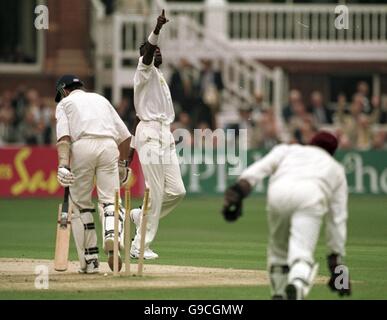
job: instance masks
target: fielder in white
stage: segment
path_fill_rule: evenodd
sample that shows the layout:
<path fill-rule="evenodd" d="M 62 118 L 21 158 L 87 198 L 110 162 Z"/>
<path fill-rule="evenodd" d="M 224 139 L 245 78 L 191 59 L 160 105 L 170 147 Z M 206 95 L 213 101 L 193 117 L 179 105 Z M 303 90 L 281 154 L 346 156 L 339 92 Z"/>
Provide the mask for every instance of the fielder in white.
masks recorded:
<path fill-rule="evenodd" d="M 130 154 L 133 155 L 133 147 L 137 150 L 144 175 L 145 181 L 150 191 L 150 204 L 146 229 L 144 259 L 157 259 L 159 255 L 150 249 L 150 245 L 155 238 L 159 224 L 159 220 L 171 212 L 183 198 L 186 192 L 182 179 L 176 151 L 174 138 L 170 129 L 170 124 L 174 121 L 175 115 L 169 88 L 165 79 L 159 68 L 162 63 L 161 49 L 157 46 L 159 33 L 163 25 L 168 22 L 163 9 L 162 14 L 158 17 L 155 29 L 149 37 L 147 42 L 140 47 L 140 57 L 134 80 L 134 103 L 138 120 L 138 124 L 131 144 L 132 148 Z M 139 254 L 141 234 L 140 226 L 141 222 L 141 209 L 131 210 L 131 216 L 138 228 L 131 249 L 131 258 L 138 258 Z"/>
<path fill-rule="evenodd" d="M 95 211 L 92 199 L 92 191 L 96 181 L 98 196 L 100 217 L 103 225 L 103 245 L 105 253 L 109 255 L 109 264 L 112 270 L 113 258 L 114 228 L 114 191 L 128 181 L 130 173 L 128 162 L 131 135 L 113 107 L 104 97 L 95 93 L 88 93 L 82 90 L 83 84 L 76 76 L 67 75 L 58 80 L 56 102 L 59 102 L 56 109 L 57 131 L 57 146 L 59 159 L 58 180 L 63 187 L 70 187 L 70 201 L 72 209 L 72 230 L 80 262 L 80 273 L 97 273 L 99 266 L 97 240 L 93 215 Z M 121 250 L 123 247 L 123 223 L 124 215 L 121 207 L 119 235 L 120 233 Z"/>
<path fill-rule="evenodd" d="M 250 166 L 242 173 L 237 183 L 232 186 L 226 191 L 223 213 L 226 220 L 234 221 L 242 214 L 242 201 L 252 190 L 255 185 L 266 177 L 270 175 L 267 198 L 267 207 L 269 227 L 268 268 L 270 275 L 272 295 L 273 299 L 302 299 L 306 297 L 312 287 L 318 268 L 313 256 L 323 218 L 326 223 L 326 240 L 329 253 L 327 260 L 331 275 L 328 285 L 333 291 L 337 291 L 341 295 L 347 295 L 351 293 L 348 270 L 342 263 L 341 259 L 345 254 L 345 248 L 347 229 L 347 185 L 344 168 L 332 157 L 338 145 L 336 137 L 327 132 L 319 132 L 312 140 L 310 145 L 304 146 L 298 144 L 277 146 L 263 158 Z"/>

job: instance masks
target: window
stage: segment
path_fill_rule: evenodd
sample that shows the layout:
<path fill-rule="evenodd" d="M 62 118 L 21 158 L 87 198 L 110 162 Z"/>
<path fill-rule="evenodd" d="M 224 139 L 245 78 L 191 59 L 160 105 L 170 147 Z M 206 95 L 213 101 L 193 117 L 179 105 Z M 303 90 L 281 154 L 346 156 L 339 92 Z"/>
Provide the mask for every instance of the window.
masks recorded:
<path fill-rule="evenodd" d="M 3 1 L 0 13 L 0 63 L 2 72 L 22 70 L 27 71 L 29 66 L 31 70 L 39 68 L 41 60 L 42 49 L 43 43 L 42 38 L 44 32 L 36 30 L 34 23 L 36 16 L 34 11 L 36 6 L 42 3 L 42 1 L 36 0 L 14 0 L 12 1 Z"/>

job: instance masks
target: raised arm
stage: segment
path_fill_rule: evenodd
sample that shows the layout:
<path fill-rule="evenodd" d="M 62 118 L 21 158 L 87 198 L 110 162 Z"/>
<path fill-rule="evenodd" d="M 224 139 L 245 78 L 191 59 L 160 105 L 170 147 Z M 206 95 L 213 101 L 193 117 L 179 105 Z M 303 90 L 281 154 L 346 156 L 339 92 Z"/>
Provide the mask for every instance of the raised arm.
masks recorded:
<path fill-rule="evenodd" d="M 157 18 L 157 22 L 156 26 L 154 30 L 150 35 L 145 45 L 144 53 L 143 58 L 143 62 L 145 65 L 149 65 L 153 62 L 154 53 L 157 47 L 158 39 L 161 28 L 162 29 L 163 25 L 167 23 L 169 21 L 165 16 L 165 11 L 163 8 L 161 15 Z"/>

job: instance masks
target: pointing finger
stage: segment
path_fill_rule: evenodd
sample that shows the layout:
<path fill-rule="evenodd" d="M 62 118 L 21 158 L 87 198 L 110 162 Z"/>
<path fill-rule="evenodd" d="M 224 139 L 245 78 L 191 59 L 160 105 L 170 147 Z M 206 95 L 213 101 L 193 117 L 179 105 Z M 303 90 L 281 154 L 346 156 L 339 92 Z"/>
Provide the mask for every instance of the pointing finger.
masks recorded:
<path fill-rule="evenodd" d="M 162 13 L 161 16 L 165 17 L 165 11 L 166 10 L 162 9 Z"/>

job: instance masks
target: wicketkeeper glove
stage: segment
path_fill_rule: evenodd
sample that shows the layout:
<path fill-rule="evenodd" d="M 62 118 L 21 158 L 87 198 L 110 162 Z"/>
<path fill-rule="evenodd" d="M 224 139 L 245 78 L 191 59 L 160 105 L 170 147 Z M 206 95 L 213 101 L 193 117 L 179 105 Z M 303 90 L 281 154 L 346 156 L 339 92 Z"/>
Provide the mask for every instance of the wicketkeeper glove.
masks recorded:
<path fill-rule="evenodd" d="M 344 265 L 341 261 L 341 256 L 337 254 L 331 254 L 327 256 L 328 269 L 329 268 L 331 275 L 330 279 L 328 283 L 328 287 L 333 291 L 338 293 L 340 297 L 345 295 L 350 296 L 351 294 L 351 283 L 350 283 L 348 267 Z"/>
<path fill-rule="evenodd" d="M 118 166 L 119 168 L 119 173 L 120 185 L 121 187 L 125 185 L 129 182 L 131 175 L 131 169 L 127 166 L 129 165 L 129 161 L 125 160 L 119 160 Z"/>
<path fill-rule="evenodd" d="M 68 167 L 64 166 L 59 166 L 58 169 L 57 175 L 57 179 L 59 183 L 62 187 L 69 187 L 74 183 L 75 179 L 75 177 Z"/>
<path fill-rule="evenodd" d="M 225 220 L 229 222 L 233 222 L 237 220 L 242 214 L 243 203 L 242 201 L 245 197 L 246 196 L 240 185 L 237 183 L 228 188 L 225 193 L 225 199 L 223 208 L 222 213 L 223 215 Z"/>

